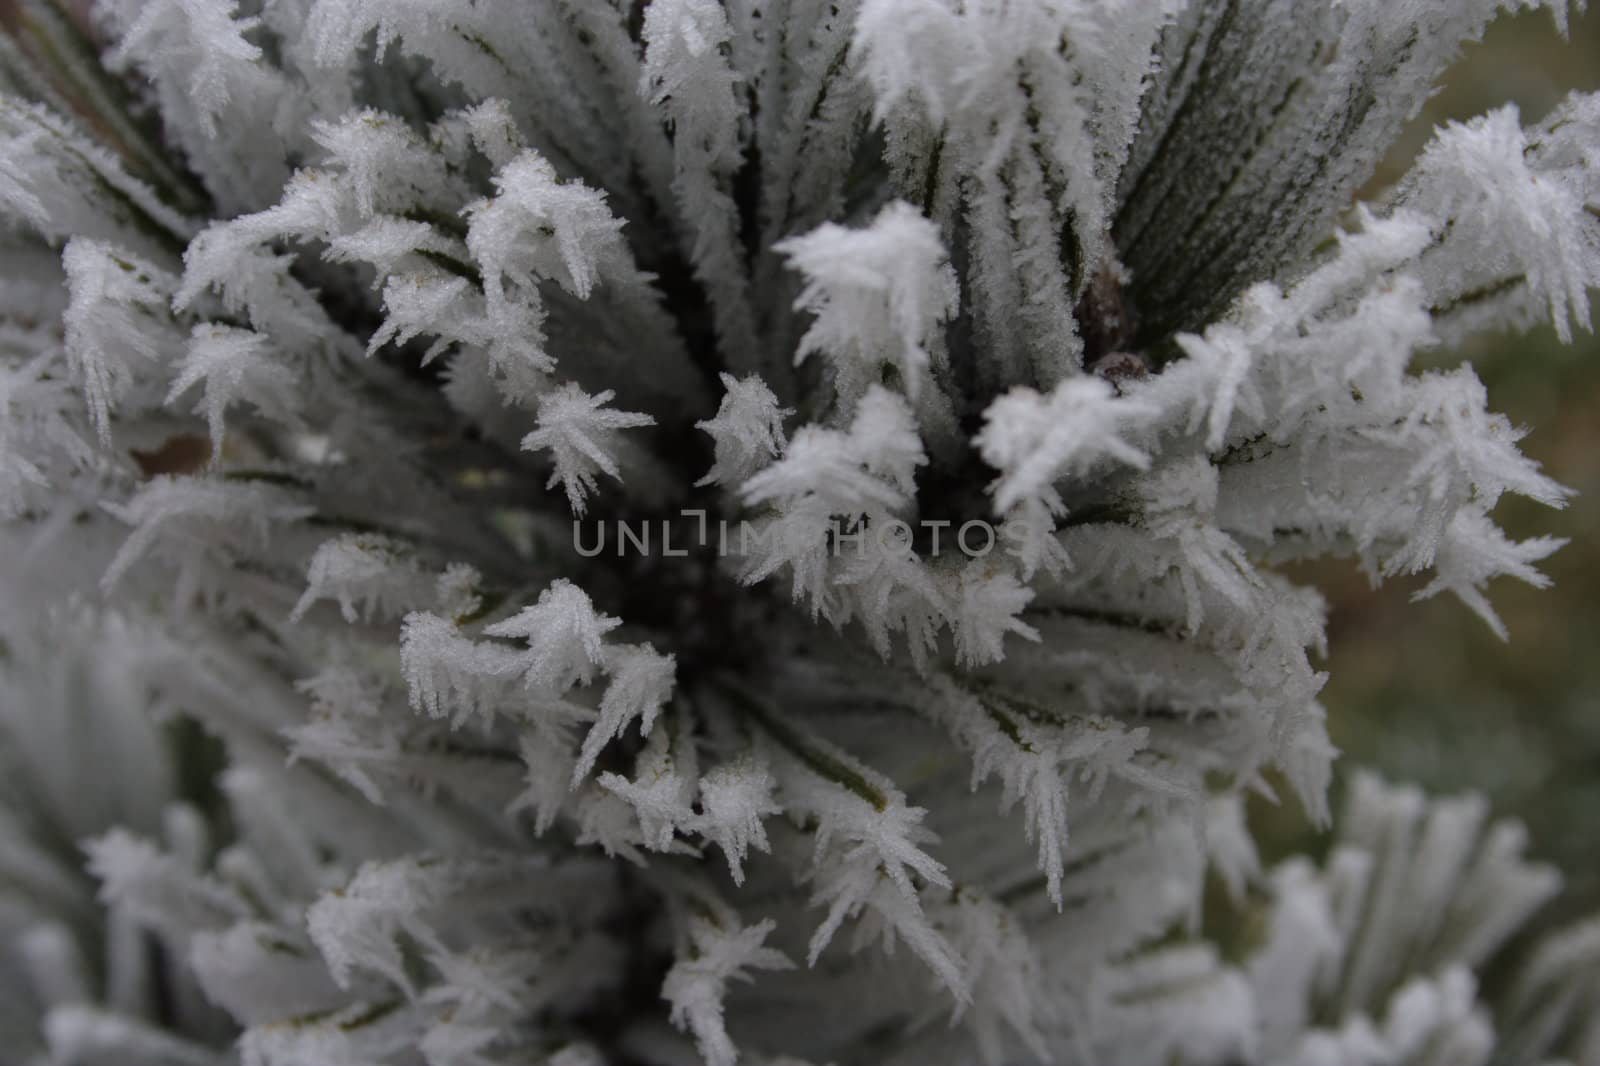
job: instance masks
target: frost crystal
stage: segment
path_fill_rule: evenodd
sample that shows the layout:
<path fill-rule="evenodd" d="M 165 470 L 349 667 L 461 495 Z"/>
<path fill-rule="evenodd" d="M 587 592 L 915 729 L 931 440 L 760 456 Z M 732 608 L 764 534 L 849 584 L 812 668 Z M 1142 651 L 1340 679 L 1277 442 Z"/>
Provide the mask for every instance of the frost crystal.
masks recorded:
<path fill-rule="evenodd" d="M 1503 8 L 1569 13 L 1562 0 L 639 0 L 12 0 L 0 16 L 0 978 L 0 1057 L 30 1066 L 547 1066 L 894 1064 L 1453 1066 L 1600 1062 L 1600 933 L 1592 919 L 1535 945 L 1521 932 L 1561 883 L 1477 797 L 1435 798 L 1355 771 L 1329 818 L 1334 754 L 1321 704 L 1324 603 L 1277 568 L 1302 557 L 1348 556 L 1374 579 L 1420 574 L 1417 597 L 1452 592 L 1506 637 L 1489 599 L 1497 576 L 1539 585 L 1554 538 L 1509 539 L 1493 518 L 1507 494 L 1561 507 L 1570 494 L 1528 460 L 1469 365 L 1443 365 L 1442 348 L 1485 330 L 1586 330 L 1600 269 L 1600 95 L 1573 95 L 1532 125 L 1508 107 L 1438 131 L 1403 179 L 1351 205 L 1449 62 Z M 1280 786 L 1335 840 L 1323 861 L 1259 854 L 1244 804 Z"/>

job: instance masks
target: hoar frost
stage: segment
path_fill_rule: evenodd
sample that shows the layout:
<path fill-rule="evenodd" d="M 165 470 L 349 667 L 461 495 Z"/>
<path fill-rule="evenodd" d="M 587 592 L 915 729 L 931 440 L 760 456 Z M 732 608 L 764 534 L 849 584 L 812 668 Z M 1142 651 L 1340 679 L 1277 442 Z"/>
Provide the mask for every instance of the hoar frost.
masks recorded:
<path fill-rule="evenodd" d="M 1507 493 L 1560 507 L 1569 494 L 1528 460 L 1469 366 L 1423 369 L 1419 356 L 1488 329 L 1585 329 L 1600 268 L 1600 96 L 1573 95 L 1533 124 L 1509 108 L 1441 129 L 1394 188 L 1349 206 L 1450 60 L 1502 10 L 1543 7 L 1565 28 L 1564 0 L 533 0 L 20 0 L 0 5 L 0 582 L 0 1048 L 38 1066 L 498 1066 L 1111 1063 L 1345 1066 L 1600 1063 L 1600 938 L 1593 921 L 1508 952 L 1560 876 L 1524 858 L 1525 835 L 1472 796 L 1435 798 L 1355 772 L 1330 820 L 1331 747 L 1319 701 L 1324 604 L 1277 569 L 1305 556 L 1346 556 L 1375 579 L 1422 574 L 1419 597 L 1451 591 L 1505 636 L 1485 590 L 1500 575 L 1538 584 L 1554 539 L 1510 540 L 1492 518 Z M 1337 830 L 1324 859 L 1259 860 L 1243 799 L 1279 796 Z M 750 535 L 615 553 L 583 550 L 573 520 L 649 530 L 685 514 Z M 982 553 L 951 548 L 974 522 L 995 535 Z"/>

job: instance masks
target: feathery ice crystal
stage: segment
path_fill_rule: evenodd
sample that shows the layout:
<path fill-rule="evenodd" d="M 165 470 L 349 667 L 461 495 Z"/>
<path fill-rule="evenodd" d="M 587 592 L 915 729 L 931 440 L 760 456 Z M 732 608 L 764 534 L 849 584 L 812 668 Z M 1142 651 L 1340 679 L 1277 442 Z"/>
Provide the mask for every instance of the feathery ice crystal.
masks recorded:
<path fill-rule="evenodd" d="M 466 1066 L 642 1064 L 1357 1064 L 1600 1063 L 1600 928 L 1582 925 L 1477 981 L 1559 880 L 1473 797 L 1437 800 L 1355 775 L 1329 856 L 1261 869 L 1241 798 L 1281 782 L 1323 823 L 1334 754 L 1317 700 L 1323 604 L 1273 570 L 1296 557 L 1346 555 L 1375 577 L 1425 573 L 1499 629 L 1484 587 L 1500 574 L 1535 583 L 1554 540 L 1509 541 L 1489 517 L 1506 492 L 1561 506 L 1567 493 L 1522 456 L 1470 367 L 1418 371 L 1417 354 L 1488 328 L 1588 328 L 1587 290 L 1600 281 L 1600 96 L 1574 96 L 1531 127 L 1509 108 L 1439 130 L 1404 179 L 1371 203 L 1349 204 L 1446 65 L 1501 9 L 1543 7 L 1564 24 L 1565 0 L 51 0 L 0 2 L 0 589 L 0 1059 L 57 1066 Z M 1214 939 L 1201 907 L 1223 887 L 1248 935 Z"/>

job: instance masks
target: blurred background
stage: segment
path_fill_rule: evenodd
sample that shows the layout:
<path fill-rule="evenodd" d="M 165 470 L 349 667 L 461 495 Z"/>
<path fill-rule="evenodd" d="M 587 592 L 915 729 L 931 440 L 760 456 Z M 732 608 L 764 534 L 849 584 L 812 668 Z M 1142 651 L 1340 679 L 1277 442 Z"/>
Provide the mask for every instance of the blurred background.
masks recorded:
<path fill-rule="evenodd" d="M 1442 794 L 1474 788 L 1487 794 L 1498 814 L 1518 816 L 1529 828 L 1534 856 L 1562 867 L 1570 889 L 1558 908 L 1563 915 L 1592 911 L 1600 904 L 1600 339 L 1583 333 L 1567 347 L 1547 328 L 1530 334 L 1481 336 L 1463 350 L 1432 353 L 1435 364 L 1471 363 L 1487 386 L 1491 407 L 1529 430 L 1522 449 L 1577 495 L 1563 512 L 1508 498 L 1495 515 L 1516 539 L 1548 533 L 1570 541 L 1541 567 L 1555 584 L 1543 591 L 1503 579 L 1490 586 L 1489 597 L 1511 633 L 1504 644 L 1478 618 L 1451 596 L 1410 603 L 1424 579 L 1390 581 L 1376 590 L 1350 564 L 1337 561 L 1299 568 L 1295 576 L 1321 587 L 1330 604 L 1328 685 L 1323 694 L 1332 738 L 1347 758 Z M 1527 122 L 1541 118 L 1570 90 L 1600 91 L 1600 3 L 1573 21 L 1564 41 L 1546 12 L 1503 18 L 1455 66 L 1426 110 L 1412 125 L 1374 181 L 1374 189 L 1397 179 L 1440 122 L 1466 119 L 1511 102 Z M 1304 836 L 1305 827 L 1286 824 L 1291 814 L 1261 805 L 1253 813 L 1270 840 Z"/>

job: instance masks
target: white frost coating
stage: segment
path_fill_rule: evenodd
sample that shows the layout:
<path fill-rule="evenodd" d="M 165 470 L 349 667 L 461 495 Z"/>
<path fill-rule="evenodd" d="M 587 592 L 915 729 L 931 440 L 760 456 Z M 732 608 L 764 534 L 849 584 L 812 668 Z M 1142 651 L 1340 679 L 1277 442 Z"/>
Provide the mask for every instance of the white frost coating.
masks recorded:
<path fill-rule="evenodd" d="M 1508 108 L 1441 130 L 1394 189 L 1346 210 L 1453 54 L 1505 6 L 1569 15 L 1566 4 L 1352 0 L 269 0 L 101 0 L 93 9 L 27 0 L 0 15 L 0 938 L 0 1055 L 36 1066 L 540 1066 L 628 1063 L 1432 1066 L 1595 1061 L 1600 939 L 1591 920 L 1540 946 L 1516 939 L 1561 883 L 1523 830 L 1472 796 L 1437 799 L 1351 771 L 1330 817 L 1338 709 L 1320 705 L 1327 605 L 1279 564 L 1326 556 L 1460 598 L 1496 629 L 1494 578 L 1539 584 L 1554 538 L 1511 541 L 1494 522 L 1508 494 L 1559 507 L 1568 497 L 1446 346 L 1488 329 L 1586 329 L 1600 261 L 1600 95 L 1575 95 L 1529 126 Z M 1318 864 L 1256 840 L 1250 799 L 1285 792 L 1334 839 Z"/>
<path fill-rule="evenodd" d="M 796 305 L 816 314 L 816 320 L 801 341 L 795 357 L 798 363 L 815 352 L 826 352 L 833 361 L 843 406 L 851 408 L 866 388 L 853 380 L 888 361 L 900 371 L 914 399 L 923 386 L 931 357 L 926 344 L 957 306 L 956 280 L 932 226 L 907 204 L 897 202 L 884 209 L 869 228 L 857 232 L 829 225 L 778 246 L 808 281 Z"/>
<path fill-rule="evenodd" d="M 597 490 L 597 475 L 603 474 L 620 481 L 621 472 L 616 453 L 619 442 L 618 430 L 654 425 L 655 419 L 647 414 L 602 409 L 615 396 L 611 389 L 591 396 L 586 394 L 574 383 L 546 395 L 539 400 L 538 428 L 523 438 L 522 447 L 530 451 L 549 451 L 555 466 L 546 487 L 563 486 L 574 513 L 583 515 L 586 497 Z"/>
<path fill-rule="evenodd" d="M 711 469 L 696 485 L 717 484 L 732 488 L 745 481 L 785 450 L 787 444 L 782 420 L 793 411 L 780 408 L 770 389 L 754 374 L 742 381 L 724 372 L 719 378 L 725 391 L 714 418 L 696 423 L 696 427 L 712 436 L 715 448 L 715 460 Z"/>

